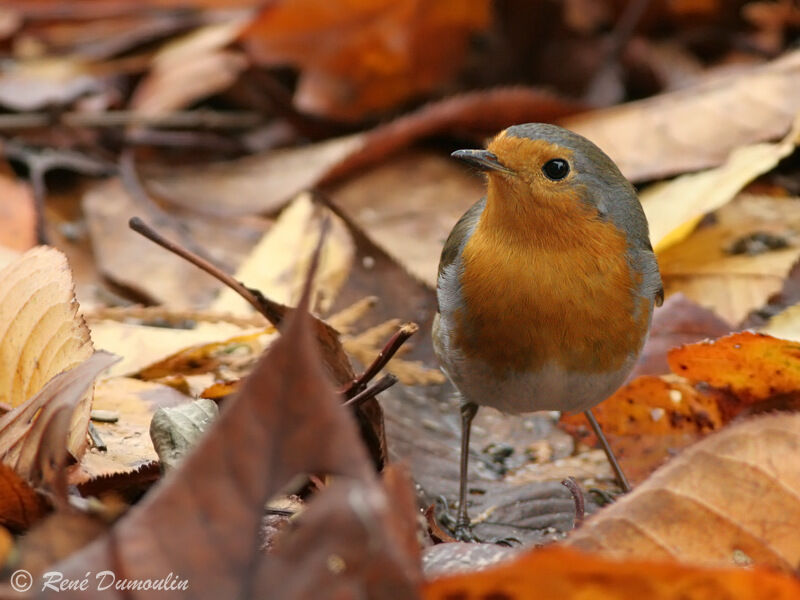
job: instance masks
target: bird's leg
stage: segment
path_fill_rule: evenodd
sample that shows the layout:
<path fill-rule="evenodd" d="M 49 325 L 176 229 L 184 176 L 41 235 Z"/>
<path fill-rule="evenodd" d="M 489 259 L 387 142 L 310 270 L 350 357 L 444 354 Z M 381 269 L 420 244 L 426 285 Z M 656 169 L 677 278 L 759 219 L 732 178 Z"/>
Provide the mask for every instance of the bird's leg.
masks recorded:
<path fill-rule="evenodd" d="M 463 541 L 469 541 L 473 539 L 470 528 L 471 523 L 467 513 L 466 501 L 468 477 L 469 445 L 471 426 L 473 419 L 478 411 L 478 405 L 470 402 L 465 402 L 461 405 L 462 427 L 460 471 L 460 477 L 459 498 L 457 516 L 455 530 L 455 537 Z"/>
<path fill-rule="evenodd" d="M 598 422 L 589 408 L 584 413 L 598 439 L 599 439 L 603 449 L 615 475 L 618 484 L 625 493 L 630 492 L 631 488 L 628 481 L 617 460 Z"/>

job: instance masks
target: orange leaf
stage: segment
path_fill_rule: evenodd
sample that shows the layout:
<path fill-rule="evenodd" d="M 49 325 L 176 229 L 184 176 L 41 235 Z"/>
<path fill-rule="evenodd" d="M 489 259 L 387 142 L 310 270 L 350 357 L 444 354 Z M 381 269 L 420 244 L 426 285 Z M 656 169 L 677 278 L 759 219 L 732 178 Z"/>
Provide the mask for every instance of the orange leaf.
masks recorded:
<path fill-rule="evenodd" d="M 532 551 L 511 562 L 478 572 L 438 578 L 423 587 L 424 600 L 562 600 L 570 598 L 584 598 L 594 600 L 673 600 L 678 598 L 692 600 L 769 598 L 773 600 L 788 600 L 800 597 L 800 582 L 791 577 L 763 570 L 711 569 L 667 563 L 637 561 L 621 562 L 560 548 L 551 547 Z"/>
<path fill-rule="evenodd" d="M 713 341 L 687 345 L 671 350 L 668 355 L 670 369 L 693 382 L 703 382 L 713 387 L 728 390 L 737 396 L 742 403 L 753 404 L 778 396 L 789 395 L 800 398 L 800 344 L 757 333 L 740 332 Z"/>
<path fill-rule="evenodd" d="M 642 376 L 625 386 L 593 410 L 628 478 L 635 483 L 642 481 L 676 451 L 691 444 L 701 437 L 721 427 L 725 422 L 718 407 L 716 395 L 712 392 L 700 392 L 684 380 L 673 376 Z M 582 413 L 575 415 L 562 416 L 561 426 L 572 435 L 593 446 L 597 441 Z"/>
<path fill-rule="evenodd" d="M 47 505 L 41 497 L 8 465 L 0 463 L 0 525 L 18 531 L 26 530 L 35 522 L 47 512 Z"/>
<path fill-rule="evenodd" d="M 442 0 L 432 3 L 420 0 L 339 0 L 324 2 L 313 0 L 283 1 L 269 4 L 243 35 L 248 47 L 257 60 L 269 64 L 292 63 L 302 68 L 295 102 L 305 110 L 343 119 L 357 119 L 371 112 L 387 109 L 420 93 L 428 92 L 452 75 L 459 66 L 470 34 L 487 26 L 490 13 L 488 0 Z"/>

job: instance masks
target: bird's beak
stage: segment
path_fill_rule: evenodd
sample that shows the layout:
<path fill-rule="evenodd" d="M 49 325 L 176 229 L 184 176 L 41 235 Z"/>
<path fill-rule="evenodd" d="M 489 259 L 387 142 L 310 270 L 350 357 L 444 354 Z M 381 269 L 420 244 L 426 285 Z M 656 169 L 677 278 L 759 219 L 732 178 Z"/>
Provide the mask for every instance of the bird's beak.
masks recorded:
<path fill-rule="evenodd" d="M 509 174 L 514 174 L 514 172 L 499 161 L 496 155 L 486 150 L 457 150 L 450 155 L 475 167 L 485 171 L 497 171 Z"/>

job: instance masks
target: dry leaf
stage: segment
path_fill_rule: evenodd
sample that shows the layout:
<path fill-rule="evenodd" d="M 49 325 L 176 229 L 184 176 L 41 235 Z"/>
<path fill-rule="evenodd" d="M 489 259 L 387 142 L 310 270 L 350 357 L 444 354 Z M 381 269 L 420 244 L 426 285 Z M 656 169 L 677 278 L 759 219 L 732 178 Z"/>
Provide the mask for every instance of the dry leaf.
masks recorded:
<path fill-rule="evenodd" d="M 759 329 L 760 332 L 774 337 L 797 342 L 800 342 L 800 304 L 795 304 L 770 318 L 764 326 Z"/>
<path fill-rule="evenodd" d="M 231 86 L 248 65 L 248 61 L 240 52 L 223 50 L 236 39 L 249 20 L 240 17 L 209 25 L 172 41 L 160 49 L 153 58 L 152 68 L 139 84 L 133 93 L 130 103 L 132 108 L 146 114 L 161 114 L 185 108 L 204 98 L 224 90 Z"/>
<path fill-rule="evenodd" d="M 739 147 L 732 151 L 725 163 L 714 169 L 682 176 L 676 179 L 651 186 L 639 196 L 648 219 L 652 245 L 658 253 L 686 238 L 705 214 L 716 210 L 731 201 L 742 188 L 757 177 L 773 169 L 779 161 L 792 153 L 800 138 L 800 112 L 794 127 L 784 139 L 774 144 L 763 143 Z"/>
<path fill-rule="evenodd" d="M 782 397 L 785 401 L 800 397 L 800 344 L 753 332 L 740 332 L 713 341 L 687 345 L 671 350 L 668 354 L 668 361 L 673 371 L 693 382 L 702 382 L 716 388 L 729 391 L 737 398 L 739 403 L 754 404 L 776 397 Z"/>
<path fill-rule="evenodd" d="M 314 310 L 327 311 L 347 278 L 355 251 L 354 244 L 344 222 L 327 208 L 314 204 L 308 194 L 303 194 L 286 208 L 270 230 L 254 248 L 248 258 L 240 265 L 235 278 L 251 288 L 257 289 L 272 300 L 289 305 L 297 304 L 302 289 L 304 277 L 319 237 L 320 226 L 326 219 L 330 221 L 331 227 L 322 247 L 319 269 L 314 282 L 313 302 Z M 241 315 L 253 314 L 254 309 L 234 291 L 226 287 L 210 307 L 215 311 Z"/>
<path fill-rule="evenodd" d="M 5 166 L 0 171 L 0 215 L 0 246 L 16 250 L 25 251 L 36 245 L 36 219 L 33 195 L 29 185 L 17 180 L 9 168 Z M 0 264 L 0 269 L 4 265 Z"/>
<path fill-rule="evenodd" d="M 800 256 L 800 237 L 797 233 L 800 227 L 800 203 L 792 198 L 767 197 L 742 194 L 731 203 L 714 213 L 714 222 L 704 225 L 685 240 L 659 253 L 659 264 L 667 296 L 679 292 L 696 302 L 713 310 L 730 323 L 738 323 L 753 310 L 762 306 L 771 295 L 780 289 L 792 266 Z M 748 239 L 769 236 L 785 247 L 768 248 L 765 244 L 757 254 L 747 253 Z"/>
<path fill-rule="evenodd" d="M 393 153 L 411 145 L 416 141 L 432 135 L 476 131 L 480 136 L 491 135 L 514 123 L 537 121 L 551 121 L 582 110 L 586 106 L 559 97 L 550 92 L 534 88 L 512 87 L 463 94 L 426 105 L 415 111 L 379 126 L 366 133 L 331 139 L 307 146 L 275 150 L 232 161 L 194 167 L 152 170 L 148 175 L 148 184 L 158 195 L 177 205 L 211 214 L 234 215 L 275 212 L 302 191 L 355 174 L 361 174 L 366 167 L 383 162 Z"/>
<path fill-rule="evenodd" d="M 625 386 L 592 410 L 593 411 L 626 475 L 633 484 L 645 481 L 651 473 L 679 450 L 692 444 L 702 437 L 724 425 L 730 417 L 722 413 L 717 395 L 698 390 L 686 380 L 673 375 L 663 376 L 641 376 Z M 596 445 L 597 441 L 584 415 L 580 414 L 561 416 L 561 426 L 574 437 L 592 446 Z"/>
<path fill-rule="evenodd" d="M 442 246 L 454 224 L 467 209 L 485 194 L 485 183 L 452 160 L 430 152 L 418 151 L 392 157 L 384 163 L 344 183 L 331 194 L 334 204 L 375 243 L 419 280 L 435 289 L 437 280 L 438 264 Z"/>
<path fill-rule="evenodd" d="M 0 78 L 0 104 L 10 109 L 18 111 L 33 111 L 47 107 L 66 105 L 83 95 L 101 90 L 101 83 L 90 72 L 90 66 L 74 56 L 56 57 L 48 57 L 17 62 L 5 70 Z"/>
<path fill-rule="evenodd" d="M 244 329 L 225 323 L 207 324 L 194 329 L 174 329 L 131 324 L 112 321 L 99 321 L 91 324 L 92 337 L 97 347 L 124 356 L 123 360 L 110 369 L 104 378 L 135 374 L 178 354 L 184 354 L 199 348 L 215 345 L 229 339 L 252 333 L 252 329 Z"/>
<path fill-rule="evenodd" d="M 45 446 L 63 441 L 44 438 L 51 419 L 58 411 L 66 409 L 71 416 L 68 441 L 79 439 L 83 441 L 81 452 L 72 456 L 82 457 L 88 426 L 88 413 L 85 418 L 75 419 L 76 414 L 83 417 L 79 412 L 87 399 L 91 400 L 92 385 L 98 374 L 116 360 L 115 356 L 101 351 L 94 354 L 80 364 L 56 375 L 35 395 L 19 406 L 0 417 L 0 454 L 4 463 L 12 467 L 21 476 L 36 485 L 44 483 L 40 454 L 49 450 Z M 68 444 L 67 448 L 72 452 L 72 447 Z"/>
<path fill-rule="evenodd" d="M 148 210 L 147 206 L 138 205 L 128 194 L 119 180 L 106 180 L 91 186 L 84 195 L 82 205 L 86 218 L 95 258 L 99 270 L 113 282 L 133 290 L 140 296 L 168 305 L 173 308 L 189 308 L 207 305 L 221 286 L 214 280 L 184 260 L 171 254 L 130 230 L 127 223 L 131 217 Z M 181 236 L 175 232 L 176 225 L 159 223 L 158 231 L 181 241 Z M 206 247 L 213 247 L 209 241 Z"/>
<path fill-rule="evenodd" d="M 134 379 L 117 377 L 99 382 L 95 388 L 94 409 L 110 411 L 118 415 L 116 422 L 95 422 L 94 426 L 107 449 L 102 451 L 92 447 L 85 453 L 80 463 L 73 468 L 69 476 L 69 482 L 95 492 L 101 489 L 123 489 L 128 481 L 132 484 L 138 484 L 137 474 L 142 471 L 143 476 L 151 481 L 157 476 L 155 469 L 145 472 L 147 467 L 155 467 L 158 458 L 149 435 L 149 429 L 153 414 L 159 407 L 171 407 L 186 403 L 192 400 L 169 387 L 151 382 L 145 382 Z"/>
<path fill-rule="evenodd" d="M 443 1 L 431 4 L 416 0 L 339 0 L 322 3 L 311 0 L 295 0 L 274 3 L 265 8 L 244 34 L 244 40 L 249 50 L 260 62 L 272 65 L 290 63 L 302 68 L 294 102 L 300 109 L 341 119 L 357 119 L 374 112 L 391 108 L 408 99 L 441 85 L 458 69 L 470 34 L 486 27 L 489 23 L 490 5 L 487 0 Z"/>
<path fill-rule="evenodd" d="M 92 345 L 88 329 L 78 313 L 72 278 L 66 258 L 59 250 L 43 246 L 30 250 L 0 272 L 3 287 L 0 291 L 0 401 L 17 407 L 41 390 L 52 377 L 79 364 L 92 354 Z M 73 456 L 80 457 L 85 447 L 91 397 L 90 392 L 75 409 L 68 447 Z"/>
<path fill-rule="evenodd" d="M 424 600 L 550 600 L 583 599 L 590 600 L 709 600 L 713 599 L 740 600 L 752 600 L 756 598 L 769 598 L 773 600 L 792 600 L 800 595 L 800 584 L 792 577 L 759 569 L 711 569 L 665 562 L 646 562 L 640 558 L 623 562 L 559 547 L 532 550 L 515 560 L 475 573 L 469 573 L 438 578 L 425 585 L 423 592 Z"/>
<path fill-rule="evenodd" d="M 736 148 L 782 136 L 788 131 L 800 107 L 800 50 L 795 50 L 766 65 L 720 78 L 697 86 L 639 101 L 587 113 L 562 120 L 560 124 L 585 136 L 602 148 L 619 166 L 625 176 L 633 181 L 644 181 L 721 165 Z"/>
<path fill-rule="evenodd" d="M 184 597 L 229 597 L 255 595 L 282 598 L 298 597 L 275 592 L 276 585 L 285 590 L 311 585 L 320 598 L 334 597 L 337 589 L 367 596 L 372 588 L 362 572 L 380 575 L 372 584 L 379 589 L 389 580 L 402 598 L 414 598 L 413 560 L 390 544 L 383 522 L 391 517 L 390 500 L 375 479 L 367 453 L 359 441 L 355 425 L 331 387 L 313 340 L 306 293 L 299 309 L 293 313 L 281 337 L 272 345 L 234 398 L 230 399 L 213 427 L 170 476 L 116 524 L 112 532 L 54 567 L 69 578 L 82 576 L 88 570 L 112 569 L 128 578 L 163 578 L 171 571 L 189 584 Z M 297 475 L 311 472 L 339 474 L 342 478 L 317 500 L 311 503 L 295 533 L 281 540 L 281 548 L 266 556 L 259 553 L 259 533 L 264 504 Z M 343 573 L 330 567 L 332 555 L 344 557 L 353 568 Z M 310 539 L 321 552 L 308 553 Z M 313 585 L 314 580 L 327 582 L 326 586 Z M 126 593 L 139 598 L 136 591 Z"/>
<path fill-rule="evenodd" d="M 722 336 L 732 331 L 733 327 L 712 311 L 690 300 L 680 293 L 675 293 L 666 299 L 662 307 L 654 312 L 650 332 L 647 340 L 634 369 L 628 378 L 628 382 L 638 375 L 647 375 L 664 374 L 670 372 L 666 357 L 668 350 L 679 345 Z"/>
<path fill-rule="evenodd" d="M 16 531 L 24 531 L 46 514 L 48 509 L 47 504 L 41 496 L 21 477 L 7 464 L 0 463 L 0 526 Z M 5 556 L 0 556 L 1 561 Z"/>
<path fill-rule="evenodd" d="M 686 450 L 657 472 L 633 492 L 596 514 L 570 535 L 566 543 L 574 547 L 618 558 L 673 559 L 693 564 L 724 566 L 762 565 L 794 572 L 800 562 L 800 540 L 792 523 L 800 522 L 800 460 L 796 449 L 800 446 L 800 414 L 781 414 L 753 418 L 710 436 Z"/>
<path fill-rule="evenodd" d="M 235 215 L 275 212 L 300 193 L 313 187 L 331 168 L 364 145 L 364 134 L 356 134 L 351 136 L 336 138 L 308 146 L 283 149 L 257 154 L 233 161 L 223 162 L 197 167 L 176 168 L 152 173 L 147 180 L 148 186 L 161 197 L 168 198 L 173 204 L 212 214 Z"/>

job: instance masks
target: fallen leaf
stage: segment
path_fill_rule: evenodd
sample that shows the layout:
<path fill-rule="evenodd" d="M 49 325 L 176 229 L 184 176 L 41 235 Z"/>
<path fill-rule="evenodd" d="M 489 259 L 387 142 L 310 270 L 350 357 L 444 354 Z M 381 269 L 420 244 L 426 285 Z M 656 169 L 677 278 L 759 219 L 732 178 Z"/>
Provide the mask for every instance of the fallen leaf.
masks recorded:
<path fill-rule="evenodd" d="M 694 382 L 702 382 L 716 388 L 726 390 L 734 394 L 740 403 L 755 404 L 776 397 L 782 397 L 785 402 L 800 399 L 800 344 L 757 333 L 740 332 L 713 341 L 690 344 L 671 350 L 668 355 L 668 361 L 672 371 Z"/>
<path fill-rule="evenodd" d="M 83 95 L 102 90 L 102 82 L 92 75 L 90 65 L 75 56 L 52 57 L 16 62 L 0 76 L 0 104 L 14 111 L 32 111 L 51 106 L 61 106 L 66 105 Z"/>
<path fill-rule="evenodd" d="M 145 218 L 164 235 L 194 250 L 208 254 L 217 262 L 233 270 L 263 232 L 263 228 L 229 219 L 223 226 L 219 220 L 211 217 L 189 213 L 176 214 L 160 212 L 152 201 L 132 198 L 118 179 L 111 179 L 91 185 L 83 195 L 82 206 L 87 221 L 96 263 L 101 273 L 117 284 L 130 290 L 139 297 L 177 309 L 207 306 L 221 287 L 218 282 L 184 260 L 167 252 L 150 241 L 130 230 L 128 223 L 130 218 L 137 215 Z"/>
<path fill-rule="evenodd" d="M 325 207 L 314 204 L 309 194 L 303 194 L 286 207 L 274 224 L 239 267 L 235 278 L 251 288 L 257 289 L 263 294 L 275 301 L 290 305 L 296 304 L 302 290 L 304 276 L 318 240 L 321 225 L 326 220 L 330 220 L 330 228 L 322 247 L 318 272 L 315 278 L 312 305 L 315 311 L 327 312 L 335 299 L 339 290 L 347 279 L 355 250 L 353 242 L 344 222 Z M 255 310 L 233 290 L 225 288 L 211 306 L 212 310 L 237 315 L 251 315 Z"/>
<path fill-rule="evenodd" d="M 625 176 L 633 182 L 652 180 L 680 173 L 722 165 L 735 149 L 758 142 L 778 138 L 788 131 L 800 108 L 800 88 L 798 74 L 800 70 L 800 50 L 794 50 L 767 64 L 678 91 L 605 109 L 589 112 L 562 120 L 560 124 L 585 136 L 602 148 L 618 165 Z"/>
<path fill-rule="evenodd" d="M 485 194 L 485 182 L 451 160 L 431 152 L 416 151 L 394 156 L 387 161 L 343 183 L 330 193 L 332 201 L 341 211 L 380 247 L 414 276 L 433 288 L 436 287 L 439 258 L 443 244 L 454 224 L 467 209 Z"/>
<path fill-rule="evenodd" d="M 44 385 L 56 375 L 79 364 L 92 354 L 92 344 L 88 328 L 78 313 L 72 278 L 66 258 L 61 252 L 53 248 L 42 246 L 31 249 L 0 272 L 3 287 L 0 293 L 0 400 L 14 407 L 18 406 L 42 390 Z M 81 457 L 85 446 L 91 399 L 90 391 L 75 409 L 68 448 L 74 457 Z"/>
<path fill-rule="evenodd" d="M 390 108 L 443 84 L 459 67 L 470 34 L 485 28 L 489 24 L 490 4 L 486 0 L 450 1 L 429 5 L 419 0 L 340 0 L 323 4 L 308 0 L 277 2 L 265 7 L 244 33 L 243 38 L 250 53 L 260 62 L 270 65 L 291 63 L 300 67 L 300 77 L 294 103 L 302 110 L 340 119 L 359 119 L 365 115 Z"/>
<path fill-rule="evenodd" d="M 206 399 L 200 399 L 186 404 L 182 404 L 172 408 L 160 408 L 155 411 L 150 426 L 150 436 L 158 457 L 163 471 L 174 469 L 197 442 L 217 417 L 219 413 L 217 403 Z"/>
<path fill-rule="evenodd" d="M 800 111 L 794 127 L 784 139 L 774 144 L 763 143 L 739 147 L 732 151 L 724 163 L 718 167 L 703 172 L 684 175 L 676 179 L 651 186 L 639 196 L 648 220 L 652 245 L 657 253 L 685 239 L 694 229 L 704 215 L 721 207 L 731 201 L 742 188 L 757 177 L 773 169 L 779 161 L 792 153 L 800 138 Z"/>
<path fill-rule="evenodd" d="M 82 441 L 81 452 L 72 455 L 79 460 L 85 450 L 89 416 L 79 413 L 88 398 L 91 403 L 92 384 L 99 373 L 115 361 L 115 356 L 101 351 L 94 354 L 78 365 L 56 375 L 36 394 L 22 404 L 0 417 L 0 453 L 3 463 L 10 466 L 22 477 L 35 485 L 42 485 L 43 479 L 40 455 L 45 449 L 44 444 L 54 442 L 45 438 L 46 429 L 51 419 L 57 411 L 64 409 L 69 411 L 71 422 L 69 428 L 68 443 L 78 439 Z M 71 451 L 73 447 L 68 444 L 67 448 Z"/>
<path fill-rule="evenodd" d="M 110 369 L 105 378 L 139 373 L 150 367 L 166 366 L 162 362 L 171 360 L 170 365 L 184 357 L 188 360 L 198 357 L 208 356 L 218 349 L 225 346 L 225 340 L 254 333 L 252 329 L 244 329 L 225 323 L 218 323 L 193 329 L 175 329 L 115 322 L 106 320 L 91 323 L 92 338 L 97 347 L 125 357 Z"/>
<path fill-rule="evenodd" d="M 712 310 L 730 323 L 738 323 L 753 310 L 762 306 L 770 296 L 779 290 L 800 254 L 800 237 L 796 232 L 800 226 L 800 204 L 794 198 L 780 198 L 742 194 L 729 204 L 714 212 L 711 223 L 705 224 L 681 242 L 660 252 L 658 258 L 666 296 L 679 292 L 692 300 Z M 784 246 L 772 248 L 764 246 L 760 252 L 752 254 L 736 248 L 744 245 L 749 238 L 769 235 Z"/>
<path fill-rule="evenodd" d="M 796 304 L 787 308 L 769 319 L 763 327 L 759 328 L 760 332 L 771 336 L 791 341 L 800 342 L 800 304 Z"/>
<path fill-rule="evenodd" d="M 628 382 L 640 375 L 649 375 L 664 374 L 670 372 L 666 356 L 668 350 L 679 345 L 722 336 L 732 331 L 733 327 L 712 311 L 701 306 L 677 292 L 666 299 L 662 307 L 654 312 L 649 335 L 638 361 L 628 378 Z"/>
<path fill-rule="evenodd" d="M 307 292 L 278 341 L 271 346 L 237 394 L 228 401 L 218 420 L 173 474 L 115 524 L 113 531 L 54 567 L 68 577 L 81 577 L 88 570 L 112 569 L 130 579 L 164 578 L 170 571 L 187 584 L 187 596 L 234 597 L 257 590 L 256 596 L 296 597 L 275 592 L 276 585 L 283 590 L 311 586 L 320 598 L 334 597 L 338 589 L 369 596 L 369 589 L 382 589 L 385 581 L 392 582 L 399 597 L 414 598 L 413 559 L 389 544 L 383 521 L 390 517 L 392 503 L 376 480 L 366 451 L 359 441 L 355 425 L 331 387 L 312 336 Z M 260 526 L 265 502 L 282 490 L 296 475 L 305 473 L 336 474 L 342 477 L 312 501 L 294 535 L 288 535 L 271 555 L 259 554 Z M 344 557 L 353 568 L 342 573 L 332 556 Z M 308 554 L 308 539 L 313 539 L 320 552 Z M 362 571 L 385 576 L 362 581 Z M 294 551 L 300 538 L 301 555 Z M 328 585 L 314 585 L 315 579 Z"/>
<path fill-rule="evenodd" d="M 45 515 L 48 509 L 46 501 L 19 475 L 7 464 L 0 463 L 0 525 L 13 531 L 24 531 Z"/>
<path fill-rule="evenodd" d="M 691 445 L 704 436 L 722 427 L 730 419 L 730 413 L 723 413 L 717 394 L 698 390 L 686 380 L 673 375 L 663 376 L 641 376 L 632 381 L 596 407 L 593 411 L 626 475 L 634 485 L 646 480 L 651 473 L 681 449 Z M 574 437 L 591 446 L 597 445 L 597 441 L 584 415 L 580 414 L 561 416 L 561 426 Z"/>
<path fill-rule="evenodd" d="M 1 168 L 0 173 L 0 196 L 3 200 L 0 204 L 0 246 L 21 251 L 26 251 L 35 245 L 37 241 L 35 208 L 33 195 L 29 186 L 15 178 L 8 168 Z M 0 264 L 0 269 L 4 265 Z"/>
<path fill-rule="evenodd" d="M 149 430 L 153 414 L 159 407 L 172 407 L 188 403 L 191 399 L 164 385 L 127 378 L 119 377 L 98 382 L 96 386 L 93 406 L 95 410 L 107 410 L 119 415 L 115 422 L 94 422 L 95 429 L 106 447 L 104 451 L 94 448 L 88 449 L 79 464 L 72 468 L 69 474 L 69 484 L 78 485 L 86 493 L 97 493 L 110 490 L 122 490 L 126 488 L 151 483 L 158 475 L 156 467 L 158 459 L 149 434 Z"/>
<path fill-rule="evenodd" d="M 185 108 L 200 100 L 229 88 L 248 65 L 247 59 L 239 52 L 224 49 L 238 37 L 249 19 L 240 17 L 208 25 L 170 42 L 161 48 L 152 59 L 152 67 L 133 92 L 130 103 L 132 108 L 145 114 L 162 114 Z"/>
<path fill-rule="evenodd" d="M 381 163 L 390 155 L 411 145 L 416 141 L 433 135 L 474 131 L 479 136 L 491 135 L 514 123 L 534 121 L 550 121 L 583 110 L 585 106 L 536 88 L 512 87 L 463 94 L 426 105 L 415 111 L 379 126 L 366 133 L 331 139 L 306 146 L 270 151 L 231 161 L 183 168 L 153 169 L 147 173 L 148 186 L 156 193 L 176 205 L 214 215 L 237 215 L 275 212 L 300 193 L 323 183 L 327 184 L 353 174 L 359 174 L 369 166 Z"/>
<path fill-rule="evenodd" d="M 714 598 L 725 598 L 731 600 L 750 600 L 756 598 L 768 598 L 778 600 L 790 600 L 800 595 L 800 585 L 794 578 L 762 569 L 712 569 L 666 562 L 647 562 L 639 557 L 623 562 L 564 548 L 549 547 L 530 551 L 517 559 L 478 572 L 441 577 L 427 583 L 423 589 L 423 599 L 428 600 L 563 600 L 567 598 L 590 598 L 594 600 L 636 600 L 644 597 L 650 600 L 672 600 L 679 598 L 690 600 L 704 600 Z"/>
<path fill-rule="evenodd" d="M 800 560 L 800 541 L 789 524 L 799 519 L 800 467 L 796 449 L 800 443 L 800 414 L 782 414 L 756 417 L 732 426 L 705 439 L 686 450 L 629 494 L 590 518 L 567 538 L 567 545 L 620 559 L 632 557 L 655 560 L 673 559 L 692 564 L 722 566 L 764 565 L 793 573 Z"/>

